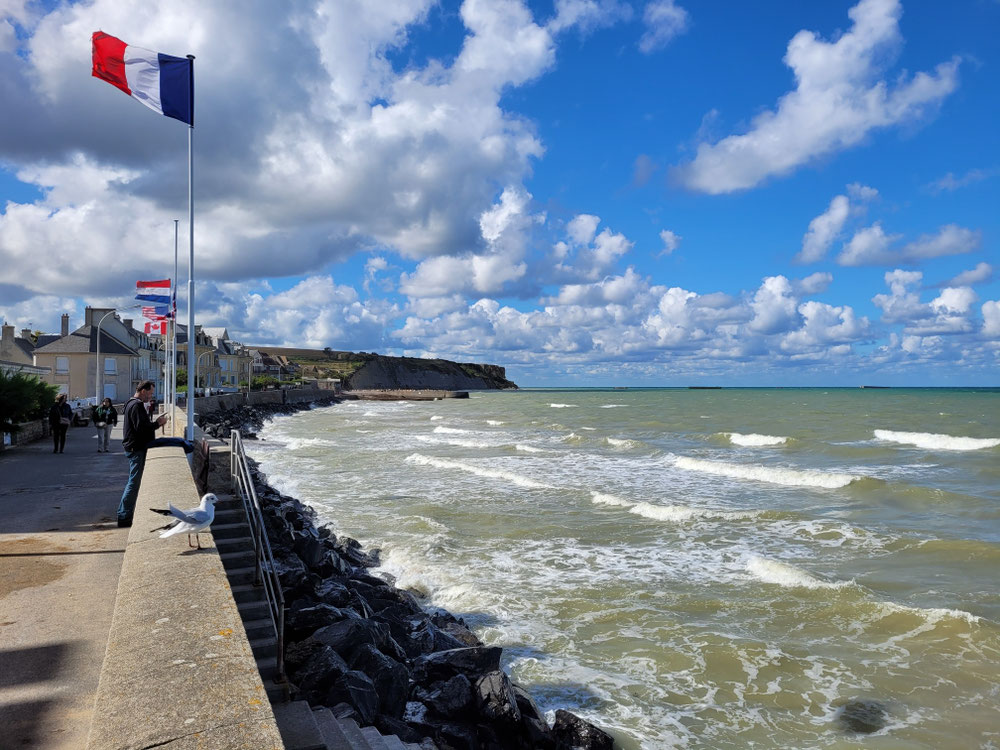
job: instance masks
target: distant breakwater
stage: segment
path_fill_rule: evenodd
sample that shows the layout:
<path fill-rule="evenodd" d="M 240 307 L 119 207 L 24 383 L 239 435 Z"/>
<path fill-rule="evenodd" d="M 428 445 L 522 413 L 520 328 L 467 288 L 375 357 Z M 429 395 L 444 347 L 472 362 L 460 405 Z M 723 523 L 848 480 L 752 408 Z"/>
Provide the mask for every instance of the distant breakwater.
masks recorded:
<path fill-rule="evenodd" d="M 569 712 L 558 710 L 551 728 L 532 698 L 500 668 L 502 648 L 485 646 L 459 618 L 443 610 L 426 611 L 414 593 L 396 588 L 391 582 L 368 572 L 379 564 L 379 549 L 365 550 L 357 540 L 335 534 L 325 525 L 317 526 L 315 509 L 271 487 L 255 462 L 250 461 L 286 603 L 286 667 L 297 698 L 332 708 L 337 715 L 350 717 L 401 739 L 447 750 L 544 749 L 612 750 L 613 740 L 607 733 Z M 198 422 L 206 432 L 222 437 L 239 428 L 245 439 L 253 439 L 268 419 L 310 408 L 309 404 L 272 404 L 262 407 L 244 406 L 203 416 Z"/>

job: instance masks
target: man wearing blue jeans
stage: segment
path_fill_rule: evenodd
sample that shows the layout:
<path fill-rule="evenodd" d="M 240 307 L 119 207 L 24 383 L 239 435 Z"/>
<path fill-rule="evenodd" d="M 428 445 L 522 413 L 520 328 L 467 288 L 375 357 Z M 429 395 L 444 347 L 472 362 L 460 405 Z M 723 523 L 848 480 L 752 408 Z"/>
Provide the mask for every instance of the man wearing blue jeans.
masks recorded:
<path fill-rule="evenodd" d="M 132 520 L 146 460 L 147 450 L 152 447 L 173 446 L 184 447 L 186 454 L 194 450 L 191 444 L 180 438 L 166 438 L 154 439 L 156 430 L 167 421 L 167 415 L 162 415 L 153 422 L 146 409 L 146 404 L 153 396 L 154 384 L 148 380 L 140 383 L 133 397 L 125 403 L 123 418 L 123 439 L 122 444 L 129 463 L 129 476 L 117 512 L 118 527 L 127 527 L 132 525 Z"/>

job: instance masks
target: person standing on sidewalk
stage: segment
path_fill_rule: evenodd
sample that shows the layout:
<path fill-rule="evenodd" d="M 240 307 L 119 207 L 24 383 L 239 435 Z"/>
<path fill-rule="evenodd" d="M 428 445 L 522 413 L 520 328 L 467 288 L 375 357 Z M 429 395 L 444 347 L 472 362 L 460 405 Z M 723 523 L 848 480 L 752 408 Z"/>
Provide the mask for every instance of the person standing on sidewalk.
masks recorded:
<path fill-rule="evenodd" d="M 126 402 L 123 415 L 123 439 L 122 444 L 129 463 L 129 476 L 121 498 L 117 513 L 118 527 L 126 527 L 131 525 L 146 460 L 147 451 L 155 436 L 155 431 L 167 421 L 167 415 L 162 415 L 152 422 L 145 406 L 153 396 L 154 384 L 148 380 L 140 383 L 133 397 Z"/>
<path fill-rule="evenodd" d="M 60 393 L 56 398 L 54 403 L 49 412 L 49 422 L 53 439 L 54 445 L 53 453 L 63 453 L 67 432 L 72 420 L 73 414 L 72 410 L 67 401 L 66 394 Z"/>
<path fill-rule="evenodd" d="M 110 436 L 112 428 L 117 424 L 118 418 L 117 410 L 114 407 L 110 398 L 105 397 L 100 405 L 94 407 L 92 416 L 97 433 L 98 443 L 97 452 L 109 452 Z"/>

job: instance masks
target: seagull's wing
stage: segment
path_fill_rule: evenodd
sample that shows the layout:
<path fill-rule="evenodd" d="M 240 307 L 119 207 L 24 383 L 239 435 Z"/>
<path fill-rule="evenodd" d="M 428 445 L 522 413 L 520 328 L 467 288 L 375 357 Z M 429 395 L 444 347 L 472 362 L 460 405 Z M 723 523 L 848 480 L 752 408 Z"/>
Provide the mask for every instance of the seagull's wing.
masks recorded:
<path fill-rule="evenodd" d="M 179 510 L 171 504 L 167 504 L 171 514 L 182 521 L 196 525 L 200 522 L 197 518 L 198 513 L 205 513 L 199 508 L 194 508 L 183 511 Z"/>

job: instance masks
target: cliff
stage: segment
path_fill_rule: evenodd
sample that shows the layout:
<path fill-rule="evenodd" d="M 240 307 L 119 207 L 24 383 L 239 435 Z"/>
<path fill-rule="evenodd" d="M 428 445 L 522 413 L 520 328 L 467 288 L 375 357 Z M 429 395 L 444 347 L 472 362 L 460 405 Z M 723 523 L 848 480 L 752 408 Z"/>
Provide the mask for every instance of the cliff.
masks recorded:
<path fill-rule="evenodd" d="M 504 368 L 496 365 L 461 363 L 440 359 L 433 360 L 375 355 L 347 377 L 344 383 L 346 389 L 354 390 L 375 389 L 408 389 L 465 390 L 517 388 L 516 384 L 506 379 Z"/>
<path fill-rule="evenodd" d="M 451 391 L 501 389 L 517 389 L 517 385 L 506 378 L 505 369 L 499 365 L 454 362 L 449 360 L 386 356 L 374 353 L 268 347 L 252 347 L 296 366 L 303 377 L 340 378 L 345 390 L 446 390 Z"/>

